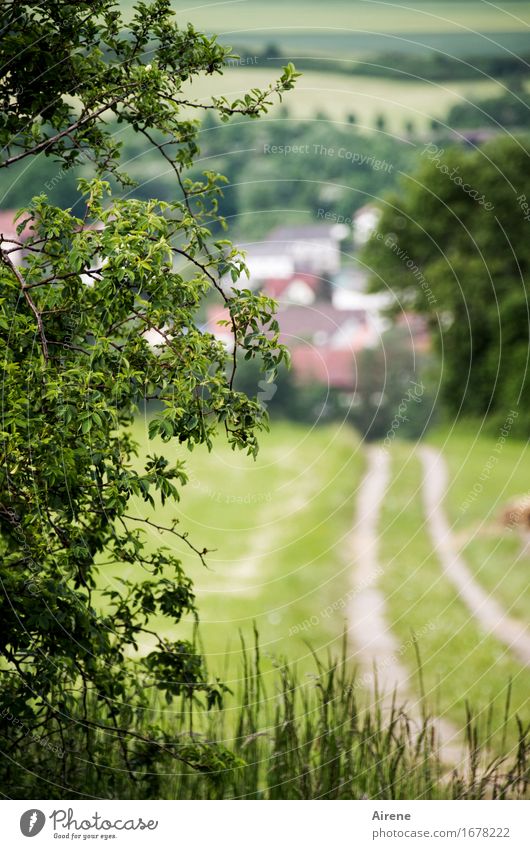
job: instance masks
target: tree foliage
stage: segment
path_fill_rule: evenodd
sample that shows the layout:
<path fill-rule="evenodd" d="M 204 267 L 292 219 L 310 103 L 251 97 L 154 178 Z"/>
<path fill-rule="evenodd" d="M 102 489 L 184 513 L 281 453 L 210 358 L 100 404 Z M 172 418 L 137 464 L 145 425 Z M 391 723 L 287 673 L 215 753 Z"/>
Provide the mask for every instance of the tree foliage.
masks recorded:
<path fill-rule="evenodd" d="M 494 140 L 472 153 L 456 146 L 445 149 L 427 144 L 419 170 L 403 180 L 400 192 L 387 197 L 377 229 L 366 246 L 364 259 L 372 270 L 371 286 L 375 290 L 392 290 L 397 296 L 398 309 L 410 309 L 428 316 L 440 356 L 442 395 L 451 414 L 488 417 L 495 428 L 502 425 L 512 407 L 528 414 L 530 407 L 528 368 L 529 339 L 528 328 L 528 278 L 530 267 L 529 213 L 530 183 L 528 168 L 528 138 Z M 527 417 L 519 415 L 515 430 L 527 434 Z"/>
<path fill-rule="evenodd" d="M 521 85 L 514 85 L 512 90 L 506 91 L 500 95 L 482 99 L 472 102 L 465 101 L 454 104 L 449 110 L 446 122 L 449 127 L 463 129 L 498 128 L 505 128 L 528 129 L 530 122 L 530 97 Z"/>
<path fill-rule="evenodd" d="M 200 770 L 216 770 L 233 760 L 228 752 L 178 738 L 145 718 L 154 688 L 170 703 L 175 696 L 193 699 L 202 692 L 209 707 L 220 702 L 224 685 L 209 679 L 199 652 L 190 640 L 164 639 L 148 627 L 154 614 L 177 626 L 183 616 L 196 614 L 193 586 L 171 544 L 175 535 L 201 558 L 206 554 L 179 526 L 159 527 L 147 510 L 178 498 L 186 480 L 185 465 L 153 450 L 142 463 L 128 428 L 146 399 L 159 402 L 149 432 L 166 443 L 209 446 L 221 426 L 233 447 L 257 454 L 257 432 L 267 424 L 264 408 L 233 386 L 237 351 L 258 359 L 270 374 L 287 358 L 279 342 L 273 301 L 244 288 L 245 261 L 228 240 L 212 238 L 212 227 L 223 224 L 217 211 L 223 178 L 207 171 L 199 180 L 185 176 L 197 153 L 198 120 L 188 117 L 194 111 L 215 109 L 223 120 L 235 112 L 254 117 L 266 111 L 272 96 L 291 89 L 296 75 L 291 65 L 267 91 L 256 90 L 231 103 L 222 97 L 201 106 L 191 99 L 189 82 L 198 74 L 220 73 L 231 51 L 190 27 L 179 29 L 165 0 L 139 4 L 126 30 L 113 2 L 4 2 L 1 13 L 1 62 L 9 71 L 2 77 L 1 168 L 38 154 L 53 158 L 59 170 L 92 161 L 95 178 L 80 181 L 81 215 L 50 205 L 45 195 L 35 197 L 18 216 L 18 239 L 2 242 L 0 323 L 3 351 L 1 450 L 0 552 L 2 557 L 0 726 L 8 756 L 0 769 L 22 796 L 32 792 L 35 772 L 50 782 L 70 781 L 80 762 L 104 764 L 110 739 L 120 746 L 130 775 L 148 774 L 154 760 L 162 756 L 178 758 Z M 114 199 L 110 194 L 108 175 L 129 182 L 120 165 L 120 146 L 106 122 L 109 117 L 146 136 L 174 174 L 174 202 Z M 225 303 L 234 340 L 231 352 L 199 327 L 198 314 L 204 299 L 214 295 Z M 142 566 L 146 578 L 138 582 L 124 580 L 100 593 L 97 562 Z M 165 544 L 152 549 L 145 539 L 151 525 L 167 537 Z M 131 498 L 145 502 L 145 512 L 131 514 Z M 153 648 L 147 655 L 137 650 L 146 636 Z M 66 759 L 49 759 L 53 746 L 67 754 Z M 29 735 L 41 742 L 27 755 Z M 97 789 L 112 794 L 112 784 Z"/>

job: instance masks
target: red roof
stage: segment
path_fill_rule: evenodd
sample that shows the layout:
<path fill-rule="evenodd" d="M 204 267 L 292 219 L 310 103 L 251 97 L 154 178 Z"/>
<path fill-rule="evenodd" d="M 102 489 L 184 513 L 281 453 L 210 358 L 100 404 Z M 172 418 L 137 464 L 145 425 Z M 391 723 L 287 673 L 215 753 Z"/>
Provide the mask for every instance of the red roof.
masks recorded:
<path fill-rule="evenodd" d="M 336 310 L 331 304 L 323 303 L 311 307 L 289 306 L 279 312 L 278 317 L 281 331 L 280 340 L 290 348 L 293 372 L 299 383 L 305 384 L 315 382 L 335 388 L 352 391 L 355 387 L 355 351 L 363 345 L 366 316 L 364 310 Z M 213 305 L 208 308 L 207 315 L 208 329 L 219 338 L 230 338 L 230 329 L 219 325 L 218 321 L 229 318 L 228 310 L 222 305 Z M 344 325 L 353 321 L 358 324 L 359 345 L 354 338 L 340 347 L 330 344 L 337 332 Z M 322 341 L 317 341 L 314 337 L 317 332 L 322 333 Z"/>
<path fill-rule="evenodd" d="M 329 336 L 333 335 L 345 325 L 354 322 L 360 327 L 366 324 L 367 317 L 365 310 L 357 309 L 339 310 L 328 302 L 319 302 L 309 306 L 295 305 L 281 306 L 277 316 L 280 327 L 280 340 L 288 345 L 304 339 L 312 339 L 315 333 L 323 332 Z"/>
<path fill-rule="evenodd" d="M 308 346 L 298 346 L 292 350 L 292 367 L 297 379 L 301 383 L 317 382 L 338 389 L 353 390 L 355 386 L 354 356 L 351 351 L 326 348 L 316 348 Z"/>
<path fill-rule="evenodd" d="M 316 275 L 306 272 L 295 273 L 289 277 L 282 279 L 268 279 L 264 281 L 262 288 L 263 292 L 269 296 L 276 299 L 280 298 L 295 280 L 302 280 L 316 295 L 326 284 L 326 280 Z"/>

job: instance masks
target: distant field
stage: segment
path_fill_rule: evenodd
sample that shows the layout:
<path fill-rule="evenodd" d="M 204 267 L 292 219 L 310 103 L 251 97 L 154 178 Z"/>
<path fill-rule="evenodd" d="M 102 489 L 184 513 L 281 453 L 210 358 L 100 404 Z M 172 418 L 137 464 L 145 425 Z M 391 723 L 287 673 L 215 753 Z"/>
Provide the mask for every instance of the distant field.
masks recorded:
<path fill-rule="evenodd" d="M 185 0 L 173 0 L 172 7 L 180 19 L 189 18 L 205 29 L 221 32 L 248 30 L 288 29 L 307 30 L 314 28 L 376 32 L 417 33 L 460 32 L 467 29 L 471 32 L 507 32 L 520 31 L 530 25 L 530 8 L 527 2 L 508 2 L 496 5 L 475 0 L 440 2 L 410 0 L 402 4 L 377 0 L 332 0 L 326 3 L 303 0 L 270 0 L 266 3 L 256 0 L 228 0 L 224 2 L 191 4 Z M 134 4 L 131 0 L 122 0 L 121 4 L 124 9 L 131 9 Z"/>
<path fill-rule="evenodd" d="M 297 82 L 296 89 L 284 98 L 284 103 L 293 117 L 311 118 L 319 111 L 332 120 L 344 121 L 349 113 L 355 113 L 359 127 L 373 128 L 377 114 L 384 113 L 389 129 L 397 133 L 402 130 L 405 121 L 412 120 L 418 128 L 426 128 L 432 118 L 442 119 L 454 103 L 464 100 L 475 102 L 478 98 L 494 95 L 502 90 L 499 83 L 487 81 L 438 84 L 348 76 L 341 74 L 313 72 L 305 72 Z M 207 101 L 209 97 L 223 95 L 231 99 L 239 97 L 250 88 L 264 86 L 276 77 L 274 69 L 252 68 L 230 68 L 224 75 L 204 78 L 194 82 L 189 89 L 194 99 Z"/>
<path fill-rule="evenodd" d="M 297 117 L 310 117 L 322 111 L 332 120 L 341 121 L 353 112 L 362 127 L 373 128 L 377 114 L 385 114 L 389 130 L 398 133 L 406 121 L 413 121 L 419 131 L 426 129 L 432 119 L 442 119 L 453 104 L 463 99 L 471 100 L 496 94 L 499 90 L 496 84 L 487 81 L 433 85 L 429 83 L 350 76 L 332 71 L 334 63 L 401 52 L 412 53 L 438 51 L 449 56 L 464 57 L 493 55 L 520 54 L 529 50 L 530 3 L 509 1 L 501 6 L 473 0 L 458 2 L 408 2 L 402 5 L 372 0 L 333 0 L 325 4 L 300 0 L 261 2 L 257 0 L 228 0 L 219 3 L 190 5 L 182 0 L 175 0 L 172 4 L 182 25 L 189 20 L 199 29 L 218 35 L 221 42 L 251 54 L 272 44 L 293 61 L 314 58 L 329 61 L 329 72 L 306 72 L 286 102 L 291 114 Z M 275 70 L 253 65 L 228 69 L 223 77 L 207 77 L 193 84 L 193 92 L 199 98 L 222 94 L 235 97 L 253 86 L 261 86 L 274 76 Z M 122 0 L 122 7 L 132 9 L 133 0 Z"/>
<path fill-rule="evenodd" d="M 469 2 L 407 2 L 400 8 L 398 3 L 362 2 L 354 0 L 333 0 L 324 4 L 299 0 L 271 0 L 265 4 L 254 0 L 229 0 L 220 3 L 191 5 L 181 0 L 174 0 L 173 4 L 178 20 L 184 23 L 190 20 L 199 28 L 211 33 L 216 32 L 225 42 L 256 49 L 272 42 L 289 53 L 347 59 L 370 52 L 395 51 L 415 52 L 431 48 L 457 56 L 501 53 L 506 49 L 520 52 L 528 48 L 527 29 L 530 24 L 530 5 L 523 2 L 510 2 L 496 6 L 476 0 Z M 132 0 L 122 0 L 122 6 L 129 11 L 133 5 Z"/>

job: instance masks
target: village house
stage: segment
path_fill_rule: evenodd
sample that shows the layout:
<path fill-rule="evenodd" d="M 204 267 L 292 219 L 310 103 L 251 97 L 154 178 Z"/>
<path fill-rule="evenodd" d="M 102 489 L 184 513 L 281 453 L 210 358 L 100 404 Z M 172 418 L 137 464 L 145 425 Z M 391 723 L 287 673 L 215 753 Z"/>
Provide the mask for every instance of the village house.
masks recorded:
<path fill-rule="evenodd" d="M 354 392 L 355 387 L 355 354 L 364 348 L 376 345 L 380 336 L 366 310 L 337 310 L 330 302 L 320 302 L 310 305 L 295 304 L 279 301 L 278 318 L 280 329 L 280 342 L 288 347 L 291 354 L 293 374 L 301 385 L 317 381 L 333 388 Z M 226 321 L 228 314 L 223 305 L 209 307 L 206 328 L 231 350 L 233 343 L 230 328 L 218 322 Z"/>
<path fill-rule="evenodd" d="M 333 224 L 320 223 L 316 224 L 276 227 L 263 242 L 242 244 L 246 255 L 246 262 L 250 275 L 250 284 L 252 288 L 260 288 L 266 280 L 292 280 L 294 275 L 309 274 L 326 278 L 337 273 L 341 267 L 341 256 L 340 245 L 345 235 L 343 226 Z"/>
<path fill-rule="evenodd" d="M 341 243 L 345 229 L 334 224 L 276 227 L 263 242 L 244 246 L 250 276 L 250 288 L 259 290 L 277 301 L 281 343 L 287 346 L 291 355 L 293 374 L 300 384 L 318 383 L 349 393 L 355 392 L 355 356 L 363 350 L 378 347 L 383 333 L 391 327 L 393 322 L 386 314 L 393 301 L 391 294 L 366 292 L 367 271 L 360 263 L 342 267 Z M 223 304 L 208 308 L 205 328 L 232 350 L 233 342 L 230 327 L 219 323 L 227 320 L 228 314 Z M 377 225 L 379 210 L 369 203 L 353 216 L 357 241 L 365 241 Z M 408 314 L 400 319 L 409 331 L 412 346 L 425 351 L 429 345 L 426 323 L 416 315 Z"/>
<path fill-rule="evenodd" d="M 365 244 L 376 230 L 381 216 L 381 210 L 374 204 L 368 203 L 356 211 L 353 216 L 353 235 L 354 247 L 358 249 Z"/>

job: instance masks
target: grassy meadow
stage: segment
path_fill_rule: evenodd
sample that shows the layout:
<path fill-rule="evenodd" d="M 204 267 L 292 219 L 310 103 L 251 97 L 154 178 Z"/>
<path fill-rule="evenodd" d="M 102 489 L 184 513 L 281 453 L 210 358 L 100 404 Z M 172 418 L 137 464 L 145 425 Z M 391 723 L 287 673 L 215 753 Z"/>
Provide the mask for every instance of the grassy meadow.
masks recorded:
<path fill-rule="evenodd" d="M 148 511 L 142 501 L 131 505 L 131 515 L 146 516 L 165 526 L 176 517 L 195 545 L 211 549 L 206 570 L 188 549 L 179 548 L 195 583 L 199 603 L 200 633 L 209 668 L 237 690 L 242 675 L 240 634 L 249 645 L 255 624 L 260 636 L 263 679 L 273 681 L 277 664 L 285 658 L 306 674 L 315 672 L 311 648 L 338 657 L 344 630 L 348 628 L 346 600 L 353 586 L 352 553 L 347 541 L 355 520 L 355 498 L 365 467 L 362 444 L 348 425 L 311 428 L 278 421 L 264 437 L 257 461 L 230 450 L 219 438 L 211 455 L 205 451 L 183 452 L 190 478 L 179 505 Z M 494 636 L 484 634 L 443 574 L 429 538 L 421 498 L 421 466 L 411 443 L 396 441 L 390 452 L 392 478 L 379 521 L 381 576 L 378 583 L 385 593 L 389 626 L 398 643 L 400 661 L 410 672 L 410 687 L 420 694 L 412 635 L 416 635 L 427 702 L 430 708 L 462 728 L 468 703 L 473 707 L 484 736 L 498 749 L 505 734 L 506 700 L 510 689 L 508 740 L 515 740 L 514 714 L 528 717 L 529 674 Z M 450 432 L 434 431 L 431 443 L 442 449 L 449 462 L 452 480 L 445 507 L 466 559 L 478 582 L 498 599 L 511 614 L 525 621 L 530 611 L 526 575 L 527 559 L 517 557 L 518 539 L 495 520 L 501 503 L 524 490 L 524 445 L 507 440 L 502 463 L 480 499 L 463 519 L 460 507 L 496 443 L 489 437 L 474 438 L 473 430 L 462 427 Z M 109 570 L 102 566 L 101 583 L 109 587 L 119 576 L 141 579 L 138 569 Z M 147 419 L 138 419 L 134 434 L 147 453 Z M 191 624 L 179 626 L 177 637 L 191 635 Z M 161 541 L 157 531 L 147 529 L 154 548 Z M 177 636 L 163 632 L 168 623 L 152 623 L 163 636 Z M 467 540 L 461 533 L 469 526 L 474 531 Z M 476 533 L 477 524 L 488 528 L 487 534 Z M 349 641 L 350 657 L 356 649 Z"/>
<path fill-rule="evenodd" d="M 485 635 L 444 575 L 428 534 L 421 497 L 421 466 L 410 445 L 397 442 L 392 451 L 393 479 L 385 503 L 381 519 L 381 556 L 388 607 L 388 620 L 403 649 L 402 661 L 413 672 L 417 666 L 414 647 L 410 645 L 411 632 L 417 634 L 427 700 L 438 705 L 438 712 L 460 726 L 467 702 L 476 709 L 484 728 L 489 725 L 493 743 L 498 745 L 503 736 L 506 701 L 510 687 L 510 717 L 517 713 L 528 717 L 530 674 L 493 635 Z M 497 549 L 495 558 L 491 559 L 486 581 L 478 558 L 469 558 L 469 545 L 462 549 L 466 562 L 474 569 L 476 580 L 506 606 L 513 616 L 517 612 L 507 602 L 518 586 L 511 581 L 511 572 L 519 570 L 519 583 L 528 585 L 526 560 L 514 564 L 512 546 Z M 450 519 L 467 483 L 459 482 L 457 474 L 458 454 L 447 451 L 454 473 L 446 504 Z M 466 475 L 479 475 L 482 458 L 474 455 L 466 464 Z M 527 621 L 530 610 L 528 599 L 522 596 L 517 611 L 522 621 Z M 509 491 L 513 468 L 507 463 L 501 470 Z M 520 445 L 513 445 L 512 458 L 517 465 Z M 497 594 L 497 584 L 505 585 L 505 594 Z M 466 437 L 455 437 L 463 446 Z M 481 508 L 489 509 L 486 500 Z"/>
<path fill-rule="evenodd" d="M 481 584 L 498 598 L 511 614 L 527 622 L 530 610 L 530 587 L 528 579 L 528 558 L 519 535 L 502 524 L 502 513 L 510 499 L 528 497 L 529 489 L 528 474 L 529 444 L 510 438 L 501 434 L 502 423 L 496 435 L 482 433 L 472 426 L 464 424 L 447 432 L 434 433 L 432 438 L 444 452 L 450 469 L 451 481 L 446 508 L 468 564 Z"/>
<path fill-rule="evenodd" d="M 353 522 L 355 491 L 365 466 L 359 440 L 350 428 L 321 427 L 312 430 L 292 424 L 276 423 L 271 433 L 263 435 L 257 460 L 233 451 L 219 438 L 211 455 L 205 448 L 180 454 L 186 462 L 190 482 L 183 490 L 180 505 L 147 511 L 144 502 L 131 503 L 130 515 L 147 516 L 165 526 L 178 516 L 181 531 L 188 531 L 190 540 L 198 547 L 210 548 L 207 570 L 193 553 L 181 546 L 186 568 L 195 583 L 201 620 L 201 634 L 210 668 L 218 673 L 234 674 L 240 653 L 239 630 L 248 638 L 255 623 L 259 631 L 262 651 L 272 658 L 286 654 L 309 667 L 313 663 L 304 640 L 310 640 L 315 649 L 338 647 L 346 622 L 340 600 L 351 589 L 350 567 L 345 540 Z M 147 421 L 137 421 L 135 436 L 147 452 Z M 119 575 L 141 579 L 141 570 L 126 567 Z M 102 567 L 102 582 L 107 587 L 116 576 Z M 148 529 L 153 548 L 160 544 L 160 534 Z M 168 622 L 154 623 L 162 635 Z M 179 627 L 179 635 L 190 630 Z M 169 537 L 164 543 L 174 545 Z"/>

